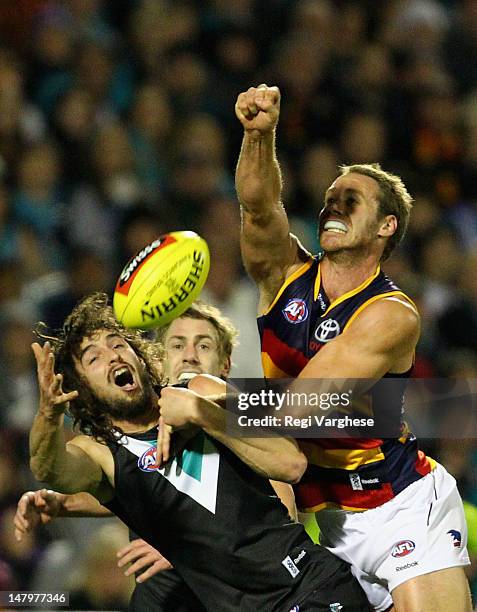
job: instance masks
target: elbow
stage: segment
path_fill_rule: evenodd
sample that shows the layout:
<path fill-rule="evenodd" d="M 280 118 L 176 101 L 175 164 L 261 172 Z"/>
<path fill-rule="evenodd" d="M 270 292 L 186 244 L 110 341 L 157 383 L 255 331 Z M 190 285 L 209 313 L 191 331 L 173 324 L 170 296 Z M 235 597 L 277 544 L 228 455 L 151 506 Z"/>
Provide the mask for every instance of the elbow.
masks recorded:
<path fill-rule="evenodd" d="M 38 460 L 36 457 L 32 456 L 30 459 L 30 468 L 36 480 L 41 482 L 45 482 L 48 480 L 49 472 Z"/>
<path fill-rule="evenodd" d="M 65 492 L 63 484 L 55 473 L 41 462 L 41 461 L 34 457 L 30 457 L 30 468 L 36 480 L 41 483 L 45 483 L 50 487 L 60 492 Z"/>
<path fill-rule="evenodd" d="M 300 481 L 304 474 L 306 470 L 308 463 L 306 458 L 303 453 L 299 453 L 293 460 L 288 463 L 286 474 L 282 475 L 281 480 L 290 484 L 296 484 Z"/>

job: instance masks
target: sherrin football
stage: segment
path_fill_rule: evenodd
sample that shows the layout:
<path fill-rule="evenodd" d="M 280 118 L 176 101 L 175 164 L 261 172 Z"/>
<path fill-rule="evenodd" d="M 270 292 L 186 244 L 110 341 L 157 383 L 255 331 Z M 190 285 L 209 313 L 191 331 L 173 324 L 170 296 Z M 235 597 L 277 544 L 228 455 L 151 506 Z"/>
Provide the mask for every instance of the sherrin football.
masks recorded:
<path fill-rule="evenodd" d="M 126 265 L 118 278 L 113 297 L 113 307 L 116 318 L 127 328 L 148 329 L 165 325 L 186 311 L 198 296 L 206 281 L 210 266 L 210 256 L 207 243 L 193 231 L 176 231 L 159 237 L 139 251 Z"/>

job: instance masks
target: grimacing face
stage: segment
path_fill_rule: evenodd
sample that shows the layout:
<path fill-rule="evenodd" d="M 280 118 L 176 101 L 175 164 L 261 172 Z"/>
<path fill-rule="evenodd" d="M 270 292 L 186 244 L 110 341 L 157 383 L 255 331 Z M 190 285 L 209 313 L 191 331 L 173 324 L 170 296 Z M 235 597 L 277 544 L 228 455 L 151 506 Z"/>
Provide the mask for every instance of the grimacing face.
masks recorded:
<path fill-rule="evenodd" d="M 114 419 L 133 419 L 143 415 L 152 400 L 152 387 L 146 373 L 144 365 L 128 342 L 120 335 L 109 330 L 100 330 L 90 337 L 85 337 L 81 342 L 79 359 L 75 358 L 75 365 L 78 372 L 84 379 L 103 407 Z"/>
<path fill-rule="evenodd" d="M 199 374 L 204 373 L 219 377 L 223 377 L 227 375 L 230 369 L 230 359 L 226 357 L 221 357 L 219 348 L 218 335 L 214 326 L 209 322 L 203 319 L 195 319 L 188 317 L 179 317 L 171 323 L 167 331 L 164 341 L 166 356 L 164 363 L 164 374 L 171 384 L 178 382 L 186 373 Z"/>
<path fill-rule="evenodd" d="M 357 173 L 350 173 L 338 177 L 332 184 L 325 194 L 325 205 L 320 213 L 319 224 L 319 238 L 322 248 L 327 252 L 335 252 L 348 249 L 362 249 L 373 248 L 381 238 L 393 234 L 396 228 L 396 219 L 392 214 L 380 219 L 378 215 L 379 207 L 379 185 L 373 178 Z"/>

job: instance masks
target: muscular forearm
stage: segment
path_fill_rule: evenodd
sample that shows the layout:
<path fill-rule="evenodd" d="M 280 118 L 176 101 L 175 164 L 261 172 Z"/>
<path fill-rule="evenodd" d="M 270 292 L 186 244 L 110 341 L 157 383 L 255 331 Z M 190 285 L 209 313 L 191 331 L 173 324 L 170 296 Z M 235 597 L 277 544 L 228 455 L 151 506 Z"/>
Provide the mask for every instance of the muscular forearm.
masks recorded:
<path fill-rule="evenodd" d="M 307 462 L 305 457 L 298 447 L 295 441 L 284 437 L 245 438 L 232 436 L 226 432 L 226 411 L 209 401 L 201 400 L 198 405 L 197 413 L 194 418 L 194 422 L 211 436 L 226 446 L 255 471 L 265 477 L 284 482 L 295 483 L 299 481 L 306 468 Z"/>
<path fill-rule="evenodd" d="M 63 414 L 50 416 L 41 411 L 36 416 L 30 434 L 30 465 L 33 473 L 37 479 L 62 493 L 71 494 L 82 492 L 96 493 L 102 482 L 103 474 L 100 466 L 90 459 L 82 449 L 69 442 L 67 446 L 65 442 L 63 423 Z"/>
<path fill-rule="evenodd" d="M 64 414 L 51 415 L 47 415 L 43 412 L 39 412 L 36 416 L 30 434 L 30 467 L 35 477 L 42 482 L 46 482 L 55 488 L 62 488 L 65 473 L 66 457 L 67 453 L 63 426 Z"/>
<path fill-rule="evenodd" d="M 281 174 L 275 151 L 275 131 L 263 135 L 245 132 L 236 171 L 236 187 L 239 200 L 244 210 L 248 213 L 259 216 L 264 215 L 269 211 L 273 211 L 280 203 L 282 184 Z"/>

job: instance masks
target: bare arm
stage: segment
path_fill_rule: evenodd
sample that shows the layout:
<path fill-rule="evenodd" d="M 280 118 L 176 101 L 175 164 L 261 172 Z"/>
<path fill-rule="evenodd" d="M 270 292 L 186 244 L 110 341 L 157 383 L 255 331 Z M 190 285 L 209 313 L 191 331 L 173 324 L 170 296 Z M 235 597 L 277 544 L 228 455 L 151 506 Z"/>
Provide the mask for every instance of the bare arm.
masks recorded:
<path fill-rule="evenodd" d="M 78 392 L 62 393 L 62 374 L 55 374 L 54 365 L 54 357 L 50 346 L 47 341 L 42 348 L 37 342 L 32 347 L 36 360 L 40 393 L 39 410 L 35 418 L 30 434 L 30 466 L 36 478 L 49 484 L 63 493 L 87 492 L 98 495 L 104 483 L 102 467 L 75 443 L 75 439 L 67 444 L 65 442 L 63 422 L 65 410 L 69 401 L 74 400 Z"/>
<path fill-rule="evenodd" d="M 280 93 L 277 87 L 269 87 L 261 85 L 257 88 L 251 88 L 246 92 L 239 94 L 235 108 L 237 116 L 244 128 L 244 135 L 240 154 L 236 170 L 236 189 L 241 206 L 242 218 L 242 228 L 241 241 L 243 261 L 248 272 L 257 283 L 260 291 L 260 308 L 265 309 L 271 302 L 292 267 L 300 261 L 297 240 L 290 234 L 288 219 L 281 201 L 282 181 L 280 169 L 276 155 L 276 127 L 278 123 L 280 108 Z"/>
<path fill-rule="evenodd" d="M 113 514 L 98 502 L 95 498 L 86 493 L 68 495 L 45 489 L 35 491 L 29 491 L 23 494 L 17 505 L 17 510 L 14 518 L 15 534 L 16 539 L 20 541 L 23 535 L 40 524 L 47 524 L 58 517 L 109 517 Z"/>
<path fill-rule="evenodd" d="M 198 426 L 231 450 L 245 463 L 262 476 L 276 480 L 292 483 L 298 482 L 306 469 L 307 461 L 305 456 L 299 448 L 295 440 L 279 436 L 259 438 L 246 438 L 230 436 L 227 432 L 226 423 L 226 411 L 218 405 L 188 389 L 168 387 L 162 390 L 159 404 L 164 421 L 176 429 L 185 427 L 191 424 Z M 197 376 L 193 380 L 195 388 L 200 388 L 201 392 L 217 393 L 225 390 L 225 382 L 215 379 L 215 384 L 208 386 L 209 377 Z"/>
<path fill-rule="evenodd" d="M 66 517 L 90 517 L 101 518 L 115 516 L 109 509 L 104 506 L 94 497 L 88 493 L 84 492 L 74 494 L 68 495 L 62 494 L 62 503 L 59 516 Z"/>

